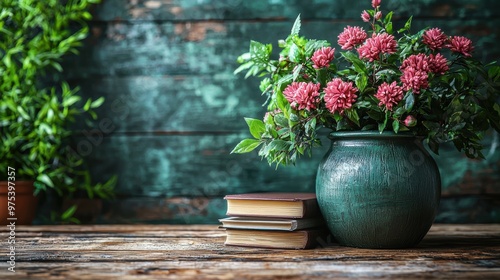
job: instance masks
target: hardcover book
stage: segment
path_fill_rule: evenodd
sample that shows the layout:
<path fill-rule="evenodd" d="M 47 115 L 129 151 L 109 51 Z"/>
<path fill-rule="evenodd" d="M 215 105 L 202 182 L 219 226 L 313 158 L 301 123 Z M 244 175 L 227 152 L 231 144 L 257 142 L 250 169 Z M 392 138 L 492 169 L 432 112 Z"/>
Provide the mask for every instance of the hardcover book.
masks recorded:
<path fill-rule="evenodd" d="M 228 228 L 226 231 L 226 240 L 225 245 L 229 245 L 249 247 L 274 248 L 281 249 L 307 249 L 316 247 L 322 240 L 326 240 L 329 233 L 326 229 L 322 228 L 314 229 L 307 229 L 295 231 L 285 231 L 263 230 L 239 229 L 232 229 Z"/>
<path fill-rule="evenodd" d="M 265 217 L 290 218 L 321 217 L 321 213 L 318 206 L 315 193 L 248 193 L 246 194 L 241 194 L 227 195 L 223 198 L 227 200 L 227 216 L 244 216 Z"/>
<path fill-rule="evenodd" d="M 271 230 L 293 231 L 307 228 L 311 228 L 320 226 L 324 225 L 324 221 L 322 217 L 315 218 L 293 219 L 274 218 L 256 217 L 227 217 L 229 218 L 220 219 L 223 228 L 244 229 Z"/>

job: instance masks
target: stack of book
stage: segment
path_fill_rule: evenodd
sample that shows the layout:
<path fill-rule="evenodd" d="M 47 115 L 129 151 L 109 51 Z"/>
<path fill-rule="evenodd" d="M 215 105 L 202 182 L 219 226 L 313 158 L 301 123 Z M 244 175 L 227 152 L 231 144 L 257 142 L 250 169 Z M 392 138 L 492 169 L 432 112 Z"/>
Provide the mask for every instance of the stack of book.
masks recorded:
<path fill-rule="evenodd" d="M 222 228 L 226 229 L 226 245 L 254 247 L 293 249 L 303 249 L 316 247 L 320 241 L 325 239 L 329 232 L 324 225 L 324 221 L 318 206 L 315 193 L 249 193 L 244 194 L 227 195 L 223 198 L 227 201 L 227 213 L 229 217 L 219 220 L 222 224 Z"/>

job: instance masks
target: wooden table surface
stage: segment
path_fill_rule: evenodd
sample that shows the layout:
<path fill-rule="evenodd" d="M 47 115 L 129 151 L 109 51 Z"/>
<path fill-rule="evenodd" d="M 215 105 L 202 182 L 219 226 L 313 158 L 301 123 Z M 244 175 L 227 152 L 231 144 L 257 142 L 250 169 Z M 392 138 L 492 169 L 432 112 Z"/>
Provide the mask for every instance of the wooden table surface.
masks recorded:
<path fill-rule="evenodd" d="M 400 278 L 500 279 L 500 224 L 484 225 L 451 225 L 435 224 L 418 247 L 404 250 L 375 250 L 348 248 L 332 243 L 309 250 L 280 250 L 224 246 L 225 232 L 214 225 L 104 225 L 82 226 L 17 226 L 15 230 L 15 272 L 8 271 L 9 247 L 6 241 L 8 233 L 4 232 L 2 246 L 0 279 L 164 279 L 270 279 L 283 278 L 287 279 Z"/>

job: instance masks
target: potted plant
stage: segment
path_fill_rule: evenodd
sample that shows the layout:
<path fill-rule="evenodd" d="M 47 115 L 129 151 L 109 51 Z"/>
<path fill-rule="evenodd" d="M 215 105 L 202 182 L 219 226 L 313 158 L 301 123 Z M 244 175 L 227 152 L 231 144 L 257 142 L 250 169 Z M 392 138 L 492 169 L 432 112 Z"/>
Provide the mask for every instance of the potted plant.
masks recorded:
<path fill-rule="evenodd" d="M 319 205 L 332 233 L 342 245 L 375 248 L 397 248 L 413 246 L 423 238 L 434 220 L 440 197 L 440 177 L 436 164 L 423 147 L 422 140 L 437 154 L 441 143 L 452 142 L 459 151 L 471 158 L 482 158 L 481 138 L 490 127 L 500 132 L 500 106 L 498 102 L 500 85 L 500 67 L 494 63 L 484 64 L 473 57 L 474 46 L 470 39 L 462 36 L 449 36 L 438 28 L 426 28 L 415 33 L 411 32 L 412 17 L 397 32 L 392 21 L 393 12 L 383 13 L 380 0 L 372 0 L 372 9 L 363 11 L 360 16 L 368 27 L 348 26 L 339 34 L 337 43 L 342 51 L 335 53 L 335 47 L 325 40 L 308 39 L 299 35 L 300 17 L 295 21 L 290 36 L 278 42 L 281 51 L 278 59 L 271 59 L 272 45 L 251 41 L 250 51 L 237 58 L 241 65 L 234 73 L 247 70 L 246 76 L 262 76 L 260 89 L 267 97 L 267 112 L 262 119 L 245 118 L 253 138 L 241 140 L 231 153 L 246 153 L 260 147 L 259 155 L 267 159 L 270 164 L 290 164 L 319 144 L 318 128 L 330 129 L 331 148 L 319 166 L 316 181 L 316 191 Z"/>
<path fill-rule="evenodd" d="M 65 82 L 57 79 L 56 71 L 62 73 L 61 60 L 71 53 L 76 54 L 81 41 L 89 34 L 84 22 L 92 17 L 88 11 L 91 4 L 100 2 L 96 0 L 66 1 L 4 0 L 0 12 L 0 53 L 3 57 L 0 61 L 0 124 L 2 144 L 0 148 L 0 174 L 1 188 L 5 195 L 0 204 L 0 222 L 5 223 L 7 217 L 17 217 L 17 223 L 30 223 L 34 215 L 34 209 L 28 215 L 20 212 L 36 206 L 36 195 L 51 189 L 62 197 L 82 189 L 89 189 L 106 187 L 103 196 L 111 196 L 115 178 L 103 184 L 91 185 L 88 181 L 88 172 L 85 168 L 83 159 L 69 145 L 69 139 L 72 134 L 71 126 L 77 117 L 92 119 L 97 117 L 93 109 L 98 107 L 104 102 L 103 98 L 83 102 L 77 88 L 72 88 Z"/>

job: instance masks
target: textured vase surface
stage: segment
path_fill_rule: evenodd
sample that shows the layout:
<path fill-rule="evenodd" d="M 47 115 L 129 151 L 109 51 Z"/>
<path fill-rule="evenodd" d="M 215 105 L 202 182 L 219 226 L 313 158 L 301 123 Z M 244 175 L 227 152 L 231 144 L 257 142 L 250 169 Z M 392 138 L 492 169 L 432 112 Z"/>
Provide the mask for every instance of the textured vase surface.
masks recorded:
<path fill-rule="evenodd" d="M 439 203 L 441 188 L 441 182 L 438 168 L 434 160 L 424 148 L 420 139 L 408 134 L 385 132 L 381 134 L 376 131 L 336 132 L 330 135 L 331 147 L 319 165 L 316 180 L 316 194 L 321 211 L 333 236 L 341 245 L 364 248 L 404 248 L 416 246 L 427 233 L 433 223 Z"/>

